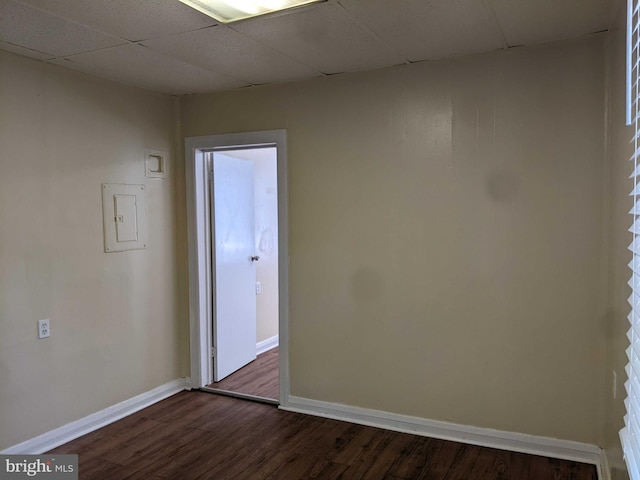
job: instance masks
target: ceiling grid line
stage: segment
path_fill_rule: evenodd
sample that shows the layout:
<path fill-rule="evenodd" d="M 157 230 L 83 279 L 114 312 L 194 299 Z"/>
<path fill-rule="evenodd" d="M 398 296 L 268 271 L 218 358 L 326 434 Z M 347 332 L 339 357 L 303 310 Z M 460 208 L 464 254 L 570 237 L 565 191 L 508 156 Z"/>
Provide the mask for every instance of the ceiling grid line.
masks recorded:
<path fill-rule="evenodd" d="M 104 48 L 111 48 L 133 42 L 118 36 L 103 31 L 90 25 L 85 24 L 57 14 L 43 8 L 33 6 L 21 0 L 12 0 L 17 3 L 18 3 L 27 8 L 32 9 L 59 19 L 65 22 L 70 23 L 85 29 L 93 31 L 102 35 L 116 39 L 122 42 L 120 45 L 115 45 L 108 47 L 96 48 L 95 51 L 100 50 Z M 34 51 L 50 55 L 50 53 L 37 50 Z M 64 56 L 59 56 L 55 58 L 64 58 Z M 94 50 L 88 50 L 86 52 L 94 51 Z"/>
<path fill-rule="evenodd" d="M 234 28 L 233 29 L 233 24 L 227 24 L 225 25 L 219 25 L 221 26 L 235 32 L 236 33 L 251 41 L 256 43 L 275 53 L 283 56 L 310 69 L 317 71 L 319 77 L 322 76 L 327 76 L 327 74 L 317 69 L 313 66 L 305 63 L 304 62 L 290 56 L 285 53 L 270 46 Z M 308 8 L 311 6 L 306 6 L 304 7 Z"/>
<path fill-rule="evenodd" d="M 490 3 L 490 0 L 481 0 L 481 1 L 485 8 L 490 14 L 493 19 L 500 34 L 503 44 L 503 48 L 512 48 L 508 41 L 506 37 L 505 33 L 501 25 L 497 15 L 493 7 Z"/>
<path fill-rule="evenodd" d="M 335 0 L 335 2 L 345 13 L 353 22 L 357 24 L 363 29 L 368 32 L 371 36 L 385 45 L 402 59 L 404 64 L 408 64 L 413 63 L 403 55 L 395 48 L 383 39 L 372 30 L 365 24 L 358 19 L 344 6 L 340 0 Z"/>

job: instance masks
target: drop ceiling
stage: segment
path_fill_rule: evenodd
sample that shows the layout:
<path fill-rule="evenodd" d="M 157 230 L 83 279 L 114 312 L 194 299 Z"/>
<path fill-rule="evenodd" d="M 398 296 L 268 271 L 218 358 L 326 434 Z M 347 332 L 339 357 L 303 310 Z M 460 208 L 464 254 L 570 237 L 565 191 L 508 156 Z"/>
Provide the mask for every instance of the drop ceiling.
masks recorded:
<path fill-rule="evenodd" d="M 573 38 L 606 30 L 610 27 L 615 0 L 328 0 L 323 3 L 225 25 L 175 0 L 0 0 L 0 49 L 81 72 L 163 93 L 178 95 L 209 92 L 365 70 Z"/>

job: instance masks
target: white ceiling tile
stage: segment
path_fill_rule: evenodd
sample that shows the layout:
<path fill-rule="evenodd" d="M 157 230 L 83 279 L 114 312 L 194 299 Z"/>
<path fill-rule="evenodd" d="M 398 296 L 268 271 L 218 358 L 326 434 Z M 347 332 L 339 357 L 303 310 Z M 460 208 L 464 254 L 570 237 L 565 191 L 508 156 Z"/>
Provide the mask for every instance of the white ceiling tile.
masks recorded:
<path fill-rule="evenodd" d="M 391 3 L 387 0 L 339 0 L 340 4 L 359 21 L 365 25 L 407 59 L 417 61 L 494 50 L 505 46 L 498 26 L 490 11 L 484 6 L 482 0 L 404 0 Z"/>
<path fill-rule="evenodd" d="M 169 94 L 200 93 L 246 86 L 245 83 L 163 55 L 140 45 L 132 44 L 81 54 L 65 59 L 58 59 L 51 62 L 68 68 L 119 82 Z"/>
<path fill-rule="evenodd" d="M 142 43 L 152 49 L 213 71 L 231 75 L 235 78 L 239 78 L 253 84 L 260 84 L 318 76 L 322 74 L 253 40 L 222 25 L 196 31 L 147 41 Z"/>
<path fill-rule="evenodd" d="M 177 0 L 110 0 L 106 1 L 86 0 L 23 0 L 24 3 L 43 9 L 72 20 L 131 41 L 136 41 L 198 29 L 217 24 L 214 19 L 199 12 L 183 4 Z"/>
<path fill-rule="evenodd" d="M 333 3 L 323 3 L 313 7 L 292 11 L 286 14 L 274 16 L 260 17 L 244 22 L 233 24 L 232 28 L 315 69 L 327 74 L 372 69 L 404 63 L 404 59 L 397 54 L 389 47 L 350 18 L 343 8 Z"/>
<path fill-rule="evenodd" d="M 0 41 L 59 57 L 73 54 L 122 44 L 122 40 L 73 23 L 40 10 L 34 9 L 12 0 L 1 0 L 0 5 Z"/>
<path fill-rule="evenodd" d="M 53 58 L 53 56 L 45 53 L 32 50 L 26 48 L 0 41 L 0 50 L 3 50 L 20 55 L 32 58 L 39 60 L 47 60 Z"/>
<path fill-rule="evenodd" d="M 243 85 L 268 83 L 314 77 L 321 73 L 337 73 L 388 67 L 408 60 L 417 61 L 487 51 L 510 45 L 542 43 L 586 34 L 610 27 L 610 0 L 331 0 L 321 4 L 224 26 L 176 0 L 0 0 L 0 49 L 125 83 L 173 94 L 205 92 L 235 88 Z M 135 45 L 129 41 L 142 41 L 148 48 Z"/>
<path fill-rule="evenodd" d="M 551 41 L 574 37 L 607 29 L 611 4 L 610 0 L 488 0 L 489 4 L 493 9 L 510 46 L 521 45 L 526 45 Z"/>

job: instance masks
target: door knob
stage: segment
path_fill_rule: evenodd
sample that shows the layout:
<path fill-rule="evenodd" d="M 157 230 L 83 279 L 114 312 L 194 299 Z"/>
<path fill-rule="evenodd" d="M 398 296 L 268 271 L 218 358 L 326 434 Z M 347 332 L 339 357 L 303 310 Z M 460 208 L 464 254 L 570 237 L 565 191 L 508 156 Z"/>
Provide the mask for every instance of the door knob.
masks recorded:
<path fill-rule="evenodd" d="M 259 256 L 255 255 L 254 255 L 250 257 L 250 260 L 253 262 L 257 261 L 261 258 Z"/>

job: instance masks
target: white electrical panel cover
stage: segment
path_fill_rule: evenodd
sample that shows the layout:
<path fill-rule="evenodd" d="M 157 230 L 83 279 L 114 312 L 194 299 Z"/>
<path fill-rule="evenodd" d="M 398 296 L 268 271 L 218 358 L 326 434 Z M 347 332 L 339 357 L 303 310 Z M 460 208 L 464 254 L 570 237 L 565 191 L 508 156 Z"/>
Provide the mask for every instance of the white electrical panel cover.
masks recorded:
<path fill-rule="evenodd" d="M 109 184 L 102 184 L 103 215 L 104 231 L 104 248 L 107 253 L 138 249 L 143 249 L 147 247 L 146 230 L 146 212 L 145 185 Z"/>

